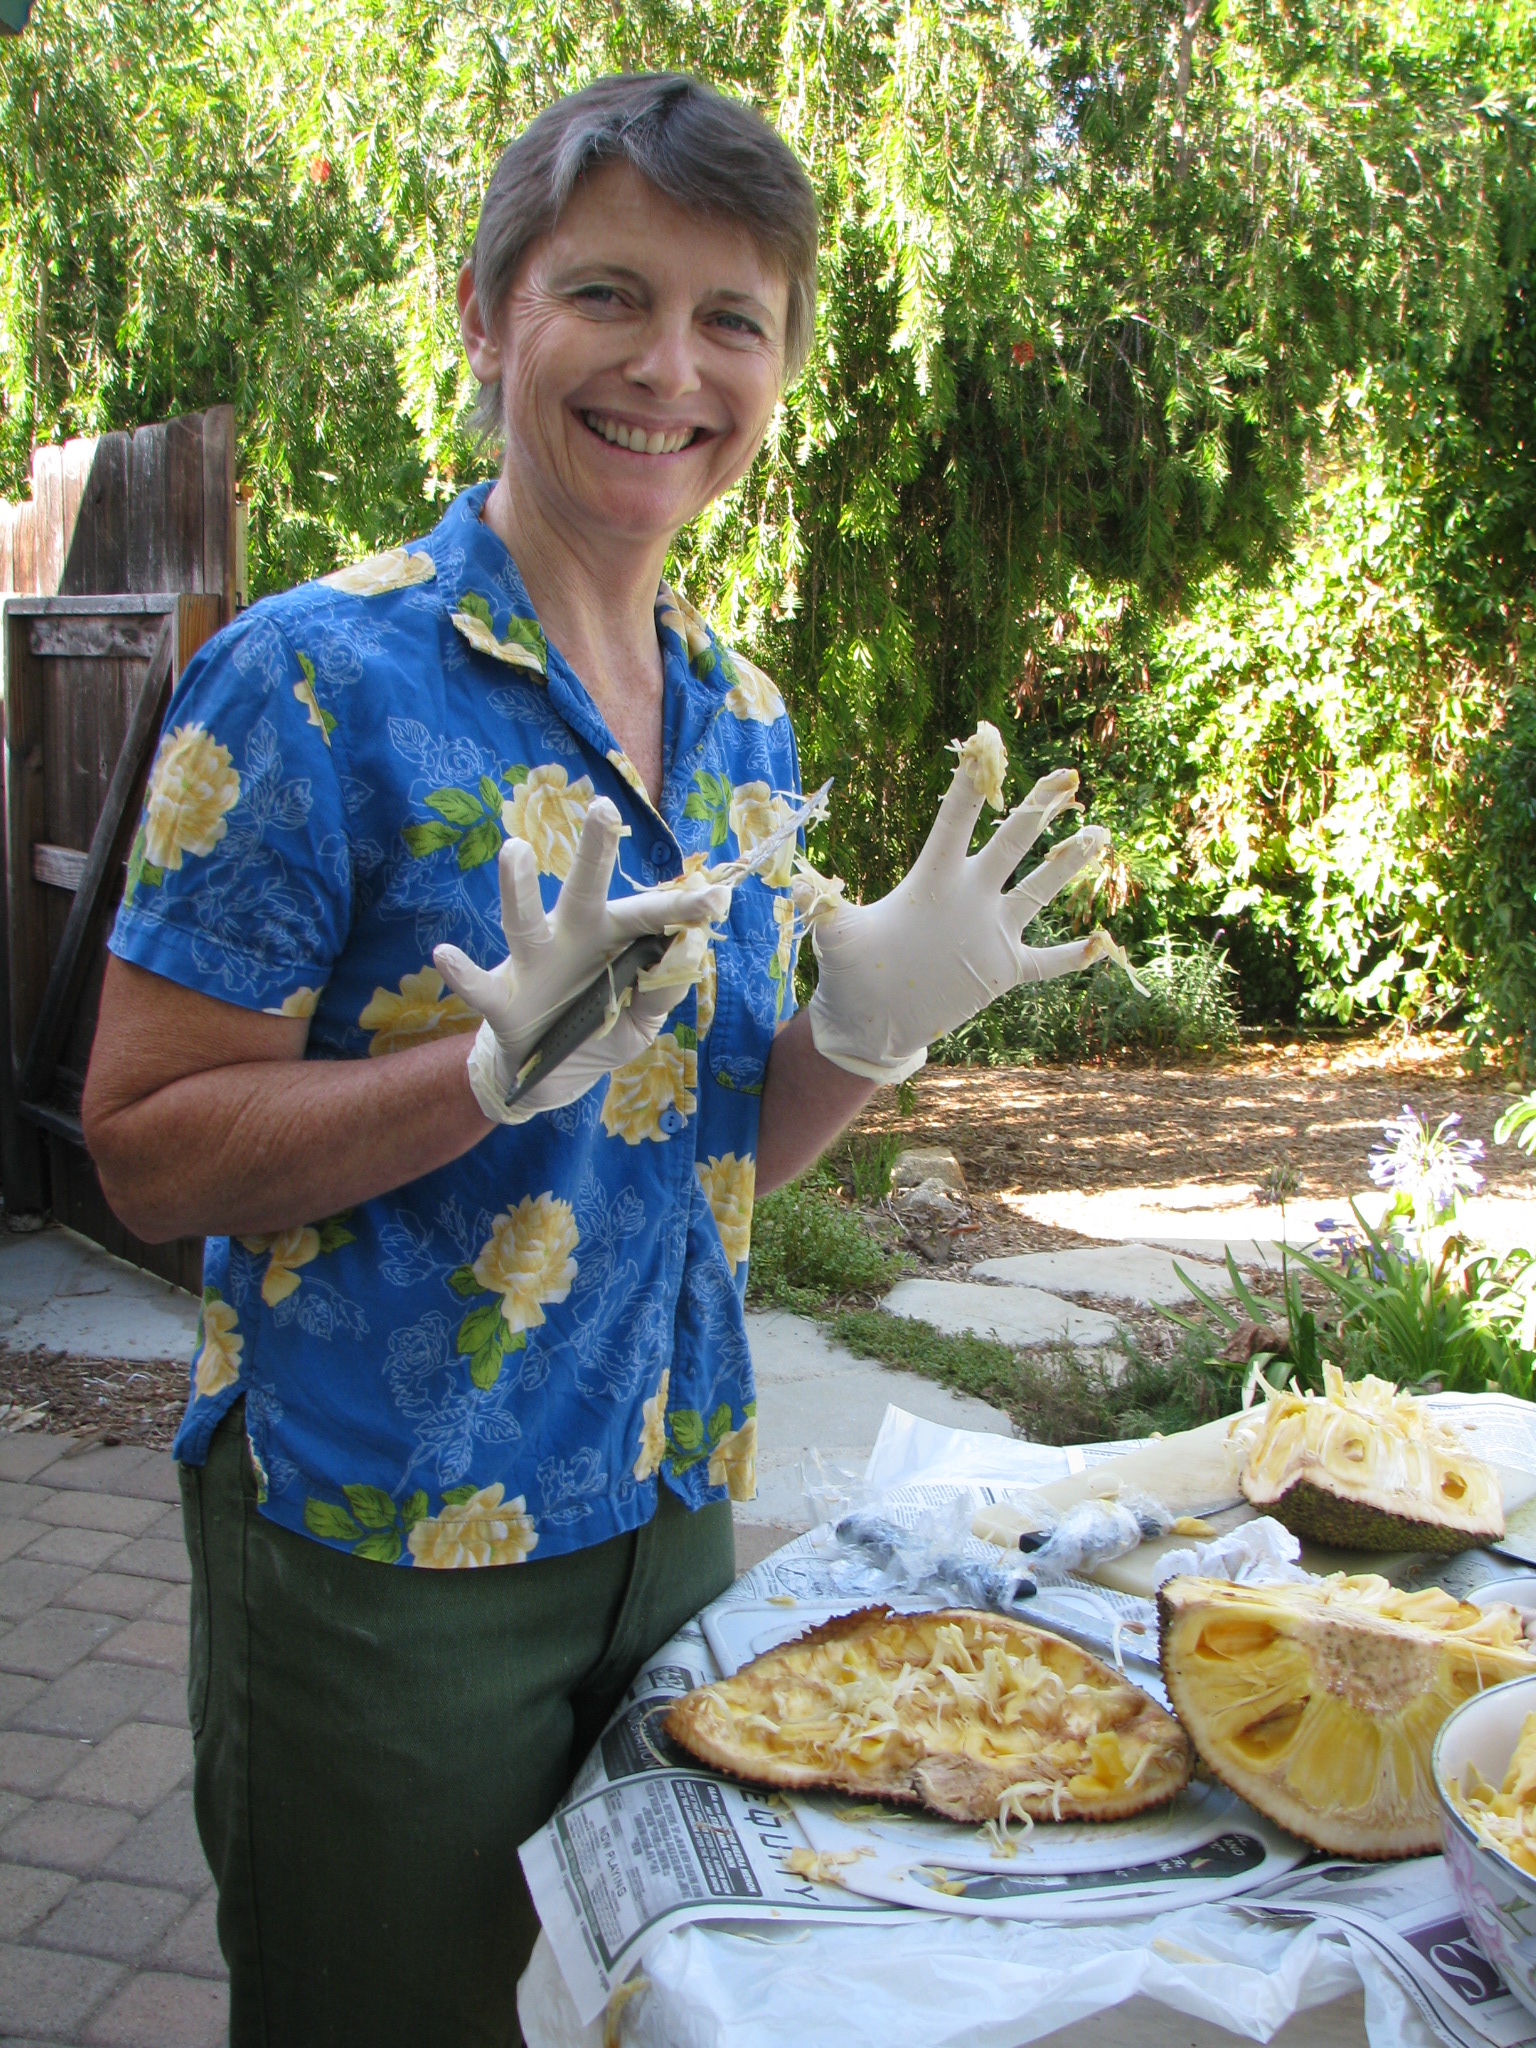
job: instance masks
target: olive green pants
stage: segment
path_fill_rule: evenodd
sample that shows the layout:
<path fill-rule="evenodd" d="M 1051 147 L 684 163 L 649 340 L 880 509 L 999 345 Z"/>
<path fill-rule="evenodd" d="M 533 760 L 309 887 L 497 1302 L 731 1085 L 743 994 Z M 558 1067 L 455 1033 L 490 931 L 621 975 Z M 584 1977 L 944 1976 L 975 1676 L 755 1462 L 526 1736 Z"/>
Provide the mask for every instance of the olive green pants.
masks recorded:
<path fill-rule="evenodd" d="M 231 1975 L 230 2048 L 517 2048 L 515 1988 L 538 1930 L 516 1851 L 545 1820 L 644 1659 L 732 1580 L 733 1538 L 728 1504 L 690 1514 L 663 1484 L 657 1516 L 642 1530 L 563 1557 L 474 1571 L 429 1572 L 364 1562 L 281 1528 L 259 1515 L 239 1404 L 215 1435 L 206 1467 L 181 1469 L 183 1514 L 193 1573 L 189 1702 L 195 1745 L 195 1805 L 200 1835 L 218 1885 L 218 1935 Z"/>

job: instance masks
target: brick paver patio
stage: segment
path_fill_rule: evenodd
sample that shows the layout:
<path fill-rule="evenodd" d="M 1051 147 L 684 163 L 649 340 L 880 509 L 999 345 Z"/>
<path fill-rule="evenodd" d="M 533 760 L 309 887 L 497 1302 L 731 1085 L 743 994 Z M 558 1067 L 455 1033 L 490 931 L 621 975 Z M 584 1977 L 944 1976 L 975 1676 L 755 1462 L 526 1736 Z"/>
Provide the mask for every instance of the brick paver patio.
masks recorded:
<path fill-rule="evenodd" d="M 0 1437 L 0 2040 L 99 2048 L 215 2048 L 227 2038 L 225 1973 L 215 1940 L 213 1885 L 195 1833 L 191 1789 L 192 1747 L 186 1712 L 188 1565 L 182 1540 L 174 1466 L 163 1450 L 89 1447 L 67 1436 Z"/>

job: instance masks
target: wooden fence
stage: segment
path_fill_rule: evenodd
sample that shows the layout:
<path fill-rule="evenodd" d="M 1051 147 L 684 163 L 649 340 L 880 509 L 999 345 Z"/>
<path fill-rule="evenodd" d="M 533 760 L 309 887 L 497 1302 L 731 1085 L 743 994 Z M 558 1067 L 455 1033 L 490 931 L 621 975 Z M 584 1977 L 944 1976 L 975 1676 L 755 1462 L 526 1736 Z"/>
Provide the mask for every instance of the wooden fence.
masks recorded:
<path fill-rule="evenodd" d="M 231 617 L 245 590 L 244 533 L 236 496 L 233 410 L 222 406 L 157 425 L 36 451 L 29 503 L 0 505 L 0 593 L 9 593 L 0 641 L 5 705 L 5 772 L 0 804 L 0 1130 L 0 1175 L 10 1216 L 43 1209 L 118 1253 L 185 1286 L 199 1286 L 201 1240 L 148 1248 L 129 1236 L 107 1208 L 80 1140 L 77 1105 L 92 1036 L 111 915 L 121 894 L 127 846 L 168 691 L 194 648 Z"/>

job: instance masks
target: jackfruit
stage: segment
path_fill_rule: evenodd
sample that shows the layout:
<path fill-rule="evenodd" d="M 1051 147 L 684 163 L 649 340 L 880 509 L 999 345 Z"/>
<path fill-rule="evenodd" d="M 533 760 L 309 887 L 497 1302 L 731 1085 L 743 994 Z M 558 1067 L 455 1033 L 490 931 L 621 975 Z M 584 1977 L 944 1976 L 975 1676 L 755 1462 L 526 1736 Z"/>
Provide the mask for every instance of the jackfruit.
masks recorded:
<path fill-rule="evenodd" d="M 1482 1610 L 1435 1589 L 1406 1594 L 1379 1577 L 1341 1575 L 1305 1583 L 1253 1586 L 1190 1576 L 1171 1579 L 1159 1592 L 1161 1666 L 1170 1699 L 1205 1766 L 1259 1811 L 1319 1849 L 1368 1861 L 1426 1853 L 1440 1844 L 1430 1761 L 1434 1735 L 1454 1707 L 1486 1687 L 1536 1670 L 1536 1658 L 1525 1647 L 1519 1613 L 1506 1603 Z"/>
<path fill-rule="evenodd" d="M 1526 1715 L 1501 1788 L 1497 1790 L 1486 1782 L 1473 1764 L 1467 1767 L 1462 1785 L 1448 1788 L 1450 1799 L 1484 1844 L 1503 1855 L 1525 1873 L 1536 1877 L 1536 1713 Z"/>
<path fill-rule="evenodd" d="M 829 1788 L 925 1807 L 959 1822 L 1120 1819 L 1166 1801 L 1186 1785 L 1194 1763 L 1189 1741 L 1169 1713 L 1099 1660 L 1047 1631 L 996 1614 L 960 1609 L 910 1615 L 874 1608 L 834 1619 L 673 1704 L 664 1723 L 668 1736 L 704 1761 L 749 1781 L 801 1789 Z"/>
<path fill-rule="evenodd" d="M 1318 1543 L 1346 1549 L 1428 1551 L 1445 1555 L 1501 1539 L 1505 1530 L 1498 1476 L 1417 1398 L 1374 1376 L 1348 1383 L 1334 1364 L 1323 1367 L 1325 1390 L 1321 1396 L 1287 1390 L 1271 1395 L 1263 1409 L 1234 1426 L 1233 1441 L 1249 1446 L 1239 1485 L 1251 1504 L 1283 1522 L 1293 1533 Z"/>

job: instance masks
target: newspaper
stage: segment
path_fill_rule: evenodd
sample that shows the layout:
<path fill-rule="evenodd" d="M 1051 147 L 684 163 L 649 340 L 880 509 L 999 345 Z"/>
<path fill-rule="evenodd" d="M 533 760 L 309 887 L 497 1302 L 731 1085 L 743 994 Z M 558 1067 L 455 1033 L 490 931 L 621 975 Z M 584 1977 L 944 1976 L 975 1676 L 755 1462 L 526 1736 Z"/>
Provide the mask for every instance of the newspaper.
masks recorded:
<path fill-rule="evenodd" d="M 1470 1933 L 1452 1888 L 1443 1857 L 1431 1856 L 1397 1864 L 1359 1864 L 1339 1861 L 1313 1865 L 1265 1889 L 1261 1914 L 1293 1912 L 1344 1930 L 1352 1946 L 1369 1943 L 1409 1991 L 1431 2026 L 1458 2048 L 1530 2048 L 1536 2043 L 1536 2019 L 1509 1991 Z"/>
<path fill-rule="evenodd" d="M 841 1897 L 784 1870 L 785 1852 L 809 1845 L 788 1807 L 772 1793 L 736 1785 L 702 1768 L 665 1738 L 659 1720 L 672 1699 L 720 1675 L 696 1622 L 666 1644 L 642 1669 L 549 1825 L 524 1846 L 521 1859 L 536 1906 L 583 2024 L 593 2021 L 645 1951 L 673 1927 L 693 1919 L 765 1921 L 890 1919 L 903 1909 L 848 1894 Z"/>
<path fill-rule="evenodd" d="M 959 1953 L 979 1923 L 1028 1943 L 1049 1936 L 1048 1963 L 1029 1962 L 1029 2041 L 1140 1990 L 1198 2014 L 1211 1968 L 1242 1923 L 1263 1934 L 1265 1966 L 1250 1986 L 1251 2009 L 1230 1989 L 1212 2015 L 1266 2036 L 1292 2012 L 1337 1994 L 1344 1948 L 1367 1989 L 1367 2019 L 1376 2048 L 1408 2039 L 1407 2028 L 1463 2048 L 1536 2048 L 1536 2028 L 1469 1936 L 1439 1856 L 1399 1865 L 1293 1865 L 1304 1851 L 1229 1794 L 1206 1793 L 1175 1810 L 1109 1831 L 1061 1828 L 1052 1847 L 997 1859 L 977 1833 L 931 1819 L 862 1821 L 828 1801 L 782 1798 L 723 1780 L 670 1745 L 658 1724 L 669 1701 L 828 1616 L 883 1595 L 880 1573 L 813 1530 L 759 1564 L 644 1666 L 553 1819 L 521 1852 L 530 1888 L 580 2030 L 594 2025 L 614 1991 L 643 1963 L 650 1986 L 635 2003 L 636 2040 L 691 2038 L 692 2020 L 668 1999 L 717 2001 L 712 2038 L 750 2039 L 756 2019 L 732 2005 L 763 1940 L 794 1938 L 797 1980 L 824 1981 L 832 2015 L 851 1997 L 876 2014 L 892 1953 L 937 1941 Z M 944 1429 L 889 1409 L 861 1494 L 908 1523 L 949 1503 L 973 1509 L 1125 1452 L 1126 1443 L 1059 1449 Z M 1122 1663 L 1129 1677 L 1161 1697 L 1146 1602 L 1080 1582 L 1042 1592 L 1027 1612 Z M 1536 1473 L 1536 1410 L 1499 1396 L 1436 1399 L 1499 1463 Z M 869 1850 L 839 1872 L 842 1884 L 819 1884 L 785 1871 L 788 1851 Z M 1098 1956 L 1108 1941 L 1118 1959 L 1114 1989 L 1086 2006 L 1070 1959 Z M 974 2039 L 991 2039 L 1005 1980 L 991 1981 Z M 557 2030 L 538 2035 L 540 2048 L 586 2040 Z M 903 2039 L 922 2040 L 919 2012 L 909 2004 Z M 1478 1552 L 1484 1577 L 1509 1567 Z M 946 2030 L 933 2037 L 957 2045 L 971 2036 Z"/>

